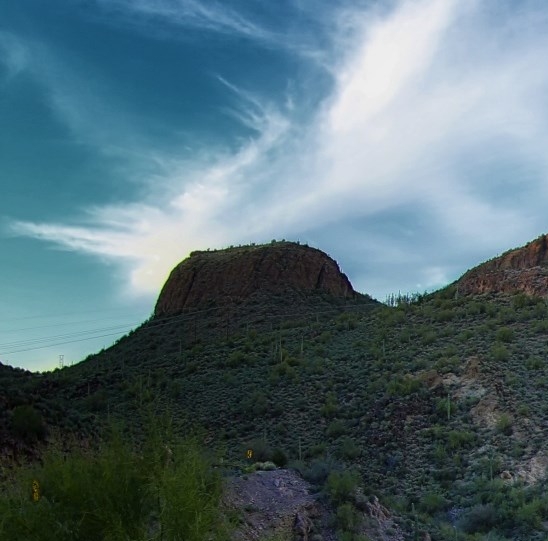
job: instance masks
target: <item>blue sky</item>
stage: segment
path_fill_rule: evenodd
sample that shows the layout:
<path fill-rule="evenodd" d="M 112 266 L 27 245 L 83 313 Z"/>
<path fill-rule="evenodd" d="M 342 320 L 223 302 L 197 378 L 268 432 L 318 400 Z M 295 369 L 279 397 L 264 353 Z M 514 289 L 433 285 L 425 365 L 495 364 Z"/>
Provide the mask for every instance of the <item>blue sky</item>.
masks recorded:
<path fill-rule="evenodd" d="M 76 361 L 105 346 L 150 315 L 160 289 L 172 267 L 192 250 L 285 238 L 310 243 L 335 257 L 356 288 L 383 300 L 390 292 L 432 290 L 447 284 L 478 263 L 547 232 L 548 175 L 548 9 L 542 1 L 436 0 L 293 0 L 289 1 L 243 0 L 23 0 L 0 4 L 0 361 L 39 371 Z"/>

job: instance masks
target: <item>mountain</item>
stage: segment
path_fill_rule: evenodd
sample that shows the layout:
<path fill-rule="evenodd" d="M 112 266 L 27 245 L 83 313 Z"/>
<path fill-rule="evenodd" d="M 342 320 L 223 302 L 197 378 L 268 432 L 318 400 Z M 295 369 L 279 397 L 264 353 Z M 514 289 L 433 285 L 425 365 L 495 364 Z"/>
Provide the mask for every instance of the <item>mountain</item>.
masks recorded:
<path fill-rule="evenodd" d="M 153 318 L 109 348 L 76 365 L 41 376 L 5 373 L 6 427 L 19 407 L 28 406 L 38 413 L 51 433 L 55 429 L 93 439 L 96 427 L 108 419 L 124 421 L 134 441 L 140 442 L 142 417 L 168 411 L 175 430 L 185 433 L 198 426 L 203 446 L 224 451 L 225 461 L 239 470 L 251 449 L 254 460 L 286 462 L 331 499 L 333 523 L 343 539 L 358 539 L 359 531 L 373 541 L 416 539 L 475 541 L 481 539 L 530 541 L 545 539 L 548 516 L 548 453 L 546 449 L 548 418 L 548 306 L 540 290 L 495 288 L 496 282 L 520 272 L 523 280 L 543 267 L 542 242 L 537 239 L 520 251 L 516 249 L 475 269 L 444 290 L 385 306 L 355 291 L 333 261 L 320 251 L 290 243 L 193 254 L 174 271 L 161 292 Z M 499 280 L 491 279 L 492 289 L 479 287 L 498 271 Z M 250 502 L 245 510 L 251 521 L 256 510 Z"/>
<path fill-rule="evenodd" d="M 173 269 L 159 296 L 154 312 L 155 316 L 169 316 L 186 311 L 238 302 L 248 301 L 259 296 L 284 295 L 297 293 L 302 302 L 311 293 L 321 293 L 338 298 L 354 298 L 358 295 L 354 290 L 347 277 L 341 272 L 337 263 L 323 252 L 317 249 L 291 242 L 274 242 L 269 245 L 247 246 L 211 251 L 198 251 L 191 253 L 189 258 L 183 261 Z"/>
<path fill-rule="evenodd" d="M 468 271 L 458 282 L 458 292 L 467 295 L 473 295 L 489 293 L 513 293 L 522 292 L 529 295 L 540 296 L 548 296 L 548 235 L 542 235 L 533 241 L 522 247 L 511 250 Z"/>

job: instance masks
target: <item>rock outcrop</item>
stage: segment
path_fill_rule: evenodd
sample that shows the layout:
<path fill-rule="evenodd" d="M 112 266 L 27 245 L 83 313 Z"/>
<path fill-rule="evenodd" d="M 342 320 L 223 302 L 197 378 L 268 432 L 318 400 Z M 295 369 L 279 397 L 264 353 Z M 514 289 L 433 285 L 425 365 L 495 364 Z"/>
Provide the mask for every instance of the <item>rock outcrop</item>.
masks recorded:
<path fill-rule="evenodd" d="M 198 251 L 193 253 L 173 269 L 159 296 L 155 309 L 155 316 L 167 316 L 190 310 L 203 308 L 213 304 L 218 306 L 223 304 L 244 301 L 258 292 L 262 294 L 283 294 L 291 291 L 306 294 L 313 292 L 319 292 L 341 298 L 352 298 L 357 295 L 346 275 L 341 272 L 337 263 L 325 253 L 317 249 L 290 242 L 277 242 L 266 245 L 246 246 L 213 251 Z"/>
<path fill-rule="evenodd" d="M 459 294 L 470 295 L 493 293 L 515 293 L 520 292 L 533 296 L 544 296 L 548 294 L 548 235 L 543 235 L 523 247 L 511 250 L 466 272 L 457 283 Z"/>

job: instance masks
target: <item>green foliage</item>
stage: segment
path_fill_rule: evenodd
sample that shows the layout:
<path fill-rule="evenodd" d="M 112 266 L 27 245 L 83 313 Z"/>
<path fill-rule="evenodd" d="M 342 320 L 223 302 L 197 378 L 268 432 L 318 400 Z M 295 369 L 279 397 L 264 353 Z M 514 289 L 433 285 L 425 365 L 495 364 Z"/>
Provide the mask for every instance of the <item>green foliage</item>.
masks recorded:
<path fill-rule="evenodd" d="M 514 338 L 514 334 L 513 330 L 507 327 L 501 327 L 496 333 L 496 338 L 498 341 L 507 343 L 512 342 Z"/>
<path fill-rule="evenodd" d="M 450 430 L 447 435 L 447 440 L 449 448 L 454 450 L 471 445 L 475 440 L 475 433 L 468 431 Z"/>
<path fill-rule="evenodd" d="M 513 430 L 513 422 L 511 417 L 507 413 L 503 413 L 498 420 L 496 426 L 497 430 L 503 434 L 507 435 L 511 435 Z"/>
<path fill-rule="evenodd" d="M 339 420 L 333 420 L 328 426 L 326 430 L 326 435 L 330 438 L 336 438 L 346 433 L 346 428 L 343 422 Z"/>
<path fill-rule="evenodd" d="M 470 509 L 461 520 L 459 525 L 466 533 L 487 533 L 497 525 L 499 517 L 494 506 L 490 504 L 486 504 L 484 505 L 477 505 Z"/>
<path fill-rule="evenodd" d="M 14 372 L 5 380 L 0 366 L 0 404 L 8 396 L 7 408 L 0 412 L 0 440 L 3 426 L 13 432 L 11 411 L 31 401 L 45 419 L 45 425 L 78 431 L 90 430 L 108 416 L 128 418 L 136 426 L 135 411 L 140 405 L 156 399 L 161 407 L 172 403 L 181 434 L 195 423 L 206 426 L 208 442 L 222 441 L 232 462 L 245 462 L 246 442 L 269 440 L 264 452 L 256 447 L 262 461 L 277 457 L 269 446 L 300 462 L 292 462 L 309 481 L 322 485 L 332 471 L 355 470 L 368 493 L 381 495 L 383 500 L 395 502 L 405 537 L 412 539 L 416 519 L 418 532 L 429 531 L 433 539 L 469 541 L 510 539 L 539 540 L 545 535 L 538 523 L 548 520 L 542 503 L 547 484 L 542 481 L 526 489 L 497 478 L 503 470 L 514 471 L 546 448 L 542 433 L 529 427 L 544 427 L 548 421 L 547 302 L 514 300 L 512 296 L 463 296 L 453 286 L 441 294 L 427 295 L 418 303 L 403 303 L 397 308 L 382 307 L 363 312 L 349 299 L 338 306 L 332 299 L 283 317 L 294 308 L 288 293 L 272 299 L 259 299 L 256 306 L 236 305 L 227 328 L 226 310 L 197 317 L 198 346 L 191 337 L 194 321 L 154 321 L 114 347 L 73 368 L 44 375 L 41 379 Z M 471 522 L 489 504 L 497 513 L 497 523 L 484 534 L 472 525 L 470 531 L 447 529 L 449 513 L 456 509 L 461 520 Z M 485 427 L 482 407 L 473 407 L 481 400 L 495 402 L 495 411 L 507 408 L 511 426 Z M 56 389 L 54 398 L 41 395 L 41 389 Z M 353 533 L 340 531 L 340 538 L 356 539 Z M 478 358 L 476 368 L 467 361 Z"/>
<path fill-rule="evenodd" d="M 336 514 L 336 522 L 337 526 L 342 532 L 346 532 L 355 533 L 357 530 L 361 522 L 361 518 L 351 503 L 343 503 L 337 507 Z"/>
<path fill-rule="evenodd" d="M 14 435 L 23 439 L 28 442 L 31 442 L 43 439 L 47 432 L 43 419 L 42 414 L 31 405 L 22 405 L 15 408 L 14 407 L 12 419 L 12 430 Z"/>
<path fill-rule="evenodd" d="M 429 514 L 434 514 L 443 510 L 447 506 L 447 502 L 443 496 L 437 493 L 433 492 L 427 492 L 423 497 L 419 506 L 421 510 Z"/>
<path fill-rule="evenodd" d="M 69 455 L 51 448 L 46 454 L 41 465 L 18 470 L 13 480 L 0 494 L 0 539 L 7 541 L 31 540 L 36 541 L 65 541 L 130 540 L 201 541 L 206 538 L 220 539 L 224 529 L 219 522 L 218 505 L 220 494 L 220 479 L 212 470 L 202 451 L 193 440 L 168 441 L 149 438 L 142 454 L 136 452 L 116 433 L 99 449 L 92 452 L 74 448 Z M 32 480 L 38 480 L 42 497 L 36 503 L 29 498 Z"/>
<path fill-rule="evenodd" d="M 323 416 L 327 418 L 333 418 L 336 414 L 338 410 L 336 395 L 331 392 L 327 393 L 326 400 L 320 411 Z"/>
<path fill-rule="evenodd" d="M 248 443 L 250 444 L 246 446 L 246 450 L 250 448 L 253 452 L 253 460 L 256 461 L 263 462 L 267 461 L 271 459 L 271 453 L 270 446 L 264 438 L 258 438 Z"/>
<path fill-rule="evenodd" d="M 407 396 L 420 390 L 423 385 L 420 379 L 413 377 L 409 375 L 399 376 L 394 378 L 388 383 L 387 388 L 387 393 L 391 396 Z"/>
<path fill-rule="evenodd" d="M 346 437 L 342 439 L 339 449 L 339 452 L 342 458 L 349 460 L 355 460 L 359 456 L 361 452 L 360 448 L 356 444 L 353 439 Z"/>
<path fill-rule="evenodd" d="M 246 364 L 248 359 L 246 354 L 240 350 L 236 350 L 231 353 L 228 358 L 227 363 L 229 367 L 235 368 Z"/>
<path fill-rule="evenodd" d="M 504 345 L 501 344 L 497 344 L 492 347 L 492 359 L 499 362 L 508 361 L 510 357 L 510 355 L 507 349 Z"/>
<path fill-rule="evenodd" d="M 345 471 L 334 471 L 329 474 L 326 484 L 326 491 L 333 503 L 337 505 L 353 501 L 355 492 L 358 487 L 359 481 L 357 475 L 353 472 L 347 470 Z"/>
<path fill-rule="evenodd" d="M 283 450 L 282 450 L 278 448 L 272 452 L 271 457 L 272 462 L 274 462 L 277 466 L 282 468 L 286 466 L 288 461 L 287 455 L 285 454 Z"/>

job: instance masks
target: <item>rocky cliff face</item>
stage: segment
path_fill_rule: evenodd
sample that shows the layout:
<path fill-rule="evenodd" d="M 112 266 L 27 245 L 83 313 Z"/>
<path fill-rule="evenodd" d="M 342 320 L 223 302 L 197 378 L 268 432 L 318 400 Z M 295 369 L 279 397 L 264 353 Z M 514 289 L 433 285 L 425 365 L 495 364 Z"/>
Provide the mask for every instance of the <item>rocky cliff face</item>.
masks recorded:
<path fill-rule="evenodd" d="M 548 235 L 543 235 L 523 247 L 511 250 L 498 257 L 478 266 L 464 274 L 462 278 L 457 282 L 459 294 L 508 293 L 522 292 L 530 295 L 543 296 L 548 294 Z"/>
<path fill-rule="evenodd" d="M 353 297 L 357 295 L 347 277 L 341 272 L 337 263 L 320 250 L 289 242 L 280 242 L 266 245 L 231 248 L 225 250 L 193 252 L 189 257 L 176 266 L 171 273 L 160 294 L 155 309 L 155 316 L 164 316 L 204 307 L 213 302 L 218 305 L 246 300 L 256 293 L 277 294 L 290 291 L 303 293 L 322 292 L 335 297 Z"/>

